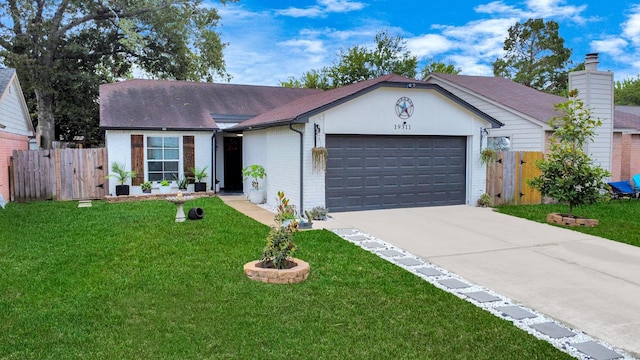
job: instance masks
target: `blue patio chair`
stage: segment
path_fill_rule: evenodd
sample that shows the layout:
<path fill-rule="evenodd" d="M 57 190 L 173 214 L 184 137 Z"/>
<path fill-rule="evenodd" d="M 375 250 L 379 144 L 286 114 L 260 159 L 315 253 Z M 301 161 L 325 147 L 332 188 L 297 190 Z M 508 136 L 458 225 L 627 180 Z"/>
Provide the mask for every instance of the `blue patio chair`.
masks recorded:
<path fill-rule="evenodd" d="M 635 174 L 632 178 L 633 184 L 636 191 L 640 191 L 640 174 Z"/>
<path fill-rule="evenodd" d="M 634 198 L 638 199 L 638 191 L 636 191 L 628 180 L 623 180 L 625 181 L 609 182 L 608 184 L 611 190 L 611 198 L 620 200 L 625 197 L 628 197 L 630 201 L 633 197 Z"/>

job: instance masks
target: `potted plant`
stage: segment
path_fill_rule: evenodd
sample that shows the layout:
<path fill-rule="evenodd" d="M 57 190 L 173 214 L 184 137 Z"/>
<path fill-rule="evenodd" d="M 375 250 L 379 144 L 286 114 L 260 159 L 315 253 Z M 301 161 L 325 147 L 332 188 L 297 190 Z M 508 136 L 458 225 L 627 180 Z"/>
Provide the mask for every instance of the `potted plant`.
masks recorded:
<path fill-rule="evenodd" d="M 493 200 L 491 196 L 487 193 L 483 193 L 479 198 L 478 201 L 478 205 L 481 207 L 492 207 L 493 205 Z"/>
<path fill-rule="evenodd" d="M 249 199 L 251 203 L 256 204 L 260 204 L 264 203 L 265 199 L 265 191 L 260 189 L 260 185 L 259 180 L 263 179 L 266 175 L 264 167 L 260 165 L 253 164 L 246 167 L 242 169 L 242 174 L 245 181 L 251 178 L 252 189 L 249 193 Z"/>
<path fill-rule="evenodd" d="M 275 218 L 276 226 L 272 226 L 266 238 L 266 243 L 260 260 L 250 262 L 244 265 L 244 273 L 252 280 L 278 284 L 289 284 L 301 282 L 307 279 L 310 269 L 309 264 L 299 259 L 293 257 L 297 247 L 293 241 L 293 234 L 298 231 L 297 222 L 292 222 L 285 226 L 282 220 L 287 218 L 292 210 L 289 200 L 285 197 L 283 192 L 278 192 L 278 212 Z"/>
<path fill-rule="evenodd" d="M 171 184 L 168 180 L 164 179 L 159 182 L 159 186 L 160 192 L 165 194 L 170 192 L 171 190 Z"/>
<path fill-rule="evenodd" d="M 203 182 L 204 178 L 208 176 L 207 170 L 207 166 L 200 168 L 195 167 L 190 170 L 195 180 L 194 187 L 194 191 L 197 192 L 206 192 L 206 182 Z"/>
<path fill-rule="evenodd" d="M 151 193 L 152 188 L 152 184 L 150 181 L 146 181 L 141 184 L 141 188 L 143 193 Z"/>
<path fill-rule="evenodd" d="M 177 185 L 179 190 L 183 190 L 186 191 L 188 187 L 189 183 L 189 178 L 185 177 L 180 177 L 176 179 Z"/>
<path fill-rule="evenodd" d="M 117 162 L 113 162 L 111 166 L 111 174 L 107 175 L 107 178 L 114 178 L 118 181 L 118 185 L 116 185 L 116 196 L 125 195 L 129 195 L 130 192 L 129 185 L 125 185 L 125 182 L 135 176 L 135 171 L 126 171 L 125 166 Z"/>

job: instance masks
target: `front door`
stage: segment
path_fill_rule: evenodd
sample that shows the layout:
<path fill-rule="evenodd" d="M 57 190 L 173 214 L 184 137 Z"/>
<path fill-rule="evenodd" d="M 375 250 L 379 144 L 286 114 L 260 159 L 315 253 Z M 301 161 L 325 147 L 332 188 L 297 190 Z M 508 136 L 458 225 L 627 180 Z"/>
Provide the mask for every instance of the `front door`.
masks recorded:
<path fill-rule="evenodd" d="M 242 137 L 224 137 L 224 191 L 243 191 L 242 165 Z"/>

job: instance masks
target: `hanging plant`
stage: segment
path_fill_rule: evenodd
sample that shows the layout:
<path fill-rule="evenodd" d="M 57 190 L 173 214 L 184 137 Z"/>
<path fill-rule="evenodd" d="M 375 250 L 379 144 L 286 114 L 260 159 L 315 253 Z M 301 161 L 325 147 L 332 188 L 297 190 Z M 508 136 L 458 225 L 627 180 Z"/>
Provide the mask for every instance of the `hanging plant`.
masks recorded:
<path fill-rule="evenodd" d="M 480 158 L 482 164 L 487 164 L 492 163 L 497 160 L 498 155 L 496 151 L 493 149 L 489 148 L 485 148 L 485 149 L 481 151 Z"/>
<path fill-rule="evenodd" d="M 314 172 L 319 173 L 324 170 L 325 172 L 327 159 L 328 152 L 325 147 L 312 147 L 312 168 Z"/>

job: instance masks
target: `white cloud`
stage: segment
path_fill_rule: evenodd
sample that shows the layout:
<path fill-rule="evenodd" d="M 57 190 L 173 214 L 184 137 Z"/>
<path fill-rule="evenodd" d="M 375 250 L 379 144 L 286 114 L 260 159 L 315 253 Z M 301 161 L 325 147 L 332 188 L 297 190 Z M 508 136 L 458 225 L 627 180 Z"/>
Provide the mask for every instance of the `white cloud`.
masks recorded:
<path fill-rule="evenodd" d="M 285 48 L 289 51 L 292 51 L 304 53 L 313 53 L 311 54 L 326 53 L 323 42 L 319 40 L 313 40 L 295 39 L 293 40 L 289 40 L 277 43 L 278 46 Z"/>
<path fill-rule="evenodd" d="M 456 67 L 462 70 L 461 74 L 467 75 L 484 76 L 493 76 L 493 70 L 492 66 L 483 61 L 479 58 L 475 56 L 469 55 L 454 55 L 447 58 L 452 62 Z"/>
<path fill-rule="evenodd" d="M 277 15 L 287 16 L 294 17 L 308 17 L 313 18 L 326 16 L 326 12 L 318 6 L 315 6 L 303 9 L 291 7 L 287 9 L 275 11 Z"/>
<path fill-rule="evenodd" d="M 318 3 L 325 7 L 328 12 L 332 12 L 341 13 L 359 10 L 363 9 L 365 6 L 365 4 L 361 2 L 345 0 L 319 0 Z"/>
<path fill-rule="evenodd" d="M 456 46 L 455 44 L 444 36 L 437 34 L 425 34 L 417 37 L 406 39 L 408 48 L 411 53 L 419 58 L 432 58 L 437 56 L 450 50 Z"/>
<path fill-rule="evenodd" d="M 636 5 L 631 8 L 631 13 L 626 21 L 622 25 L 623 31 L 623 35 L 632 42 L 636 46 L 640 45 L 640 5 Z"/>
<path fill-rule="evenodd" d="M 567 2 L 564 0 L 528 0 L 526 3 L 531 12 L 531 18 L 548 18 L 552 17 L 569 19 L 577 23 L 585 23 L 586 19 L 580 15 L 586 10 L 587 5 L 576 6 L 564 5 Z"/>
<path fill-rule="evenodd" d="M 494 14 L 498 14 L 502 16 L 507 15 L 513 15 L 520 14 L 521 10 L 518 9 L 513 6 L 504 4 L 503 1 L 496 1 L 486 4 L 482 4 L 475 7 L 474 10 L 478 13 Z"/>
<path fill-rule="evenodd" d="M 613 57 L 617 57 L 625 55 L 627 51 L 626 47 L 630 44 L 626 40 L 616 37 L 608 37 L 601 40 L 595 40 L 590 43 L 590 48 L 595 52 L 608 54 Z"/>
<path fill-rule="evenodd" d="M 330 13 L 343 13 L 360 10 L 366 6 L 364 3 L 347 0 L 318 0 L 318 4 L 307 8 L 300 8 L 292 7 L 282 10 L 277 10 L 276 13 L 278 15 L 294 17 L 307 17 L 312 18 L 325 17 Z"/>

